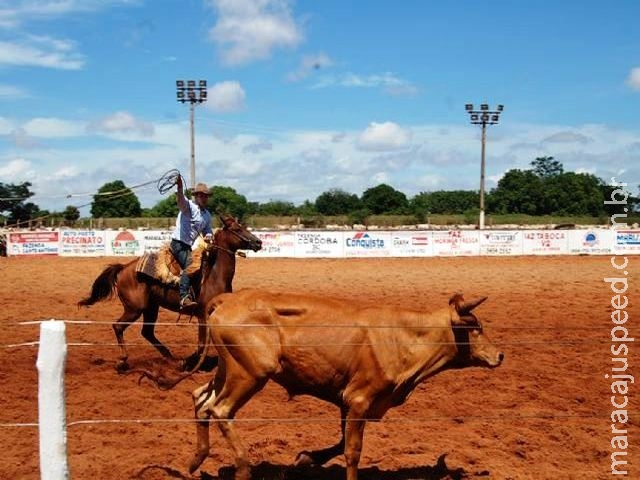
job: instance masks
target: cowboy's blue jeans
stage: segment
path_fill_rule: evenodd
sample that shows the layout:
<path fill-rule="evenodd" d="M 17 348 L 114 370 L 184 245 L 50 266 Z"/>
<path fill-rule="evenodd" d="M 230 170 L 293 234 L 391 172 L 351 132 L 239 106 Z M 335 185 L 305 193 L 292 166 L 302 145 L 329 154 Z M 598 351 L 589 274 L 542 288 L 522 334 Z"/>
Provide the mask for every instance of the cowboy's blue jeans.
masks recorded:
<path fill-rule="evenodd" d="M 177 240 L 173 239 L 171 242 L 171 250 L 181 268 L 180 277 L 179 290 L 181 299 L 188 295 L 190 290 L 190 280 L 186 270 L 191 265 L 192 259 L 192 252 L 190 246 Z"/>

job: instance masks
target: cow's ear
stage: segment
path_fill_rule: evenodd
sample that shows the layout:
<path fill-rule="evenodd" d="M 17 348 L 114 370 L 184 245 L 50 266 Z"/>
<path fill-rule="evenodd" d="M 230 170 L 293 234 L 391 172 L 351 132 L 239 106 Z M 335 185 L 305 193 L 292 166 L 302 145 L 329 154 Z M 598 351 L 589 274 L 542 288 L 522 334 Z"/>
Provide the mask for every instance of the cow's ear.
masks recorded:
<path fill-rule="evenodd" d="M 459 325 L 464 324 L 460 317 L 459 310 L 459 306 L 464 303 L 463 295 L 459 291 L 451 296 L 449 302 L 449 306 L 451 322 L 454 325 Z"/>

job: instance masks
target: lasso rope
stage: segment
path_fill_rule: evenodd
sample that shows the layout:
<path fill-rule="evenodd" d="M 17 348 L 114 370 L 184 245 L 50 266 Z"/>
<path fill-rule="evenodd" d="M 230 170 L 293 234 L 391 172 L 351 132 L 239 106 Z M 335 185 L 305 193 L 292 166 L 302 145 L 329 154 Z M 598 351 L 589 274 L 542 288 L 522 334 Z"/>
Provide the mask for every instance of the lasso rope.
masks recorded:
<path fill-rule="evenodd" d="M 90 193 L 70 194 L 65 196 L 66 198 L 77 197 L 92 195 L 96 198 L 101 196 L 113 199 L 133 194 L 133 190 L 145 187 L 151 184 L 156 183 L 159 192 L 163 195 L 167 193 L 177 182 L 177 180 L 181 175 L 178 169 L 171 169 L 163 174 L 159 179 L 146 182 L 114 191 Z M 14 228 L 34 222 L 41 221 L 51 217 L 56 217 L 60 215 L 59 211 L 49 214 L 36 217 L 26 220 L 18 221 L 13 224 L 7 226 L 7 228 Z M 6 198 L 0 198 L 0 200 L 17 201 L 24 201 L 31 197 L 8 197 Z M 92 202 L 74 206 L 79 209 L 93 204 Z"/>
<path fill-rule="evenodd" d="M 172 169 L 167 172 L 161 176 L 157 183 L 157 187 L 160 193 L 164 195 L 166 193 L 174 186 L 176 185 L 179 177 L 181 177 L 180 171 L 176 169 Z"/>

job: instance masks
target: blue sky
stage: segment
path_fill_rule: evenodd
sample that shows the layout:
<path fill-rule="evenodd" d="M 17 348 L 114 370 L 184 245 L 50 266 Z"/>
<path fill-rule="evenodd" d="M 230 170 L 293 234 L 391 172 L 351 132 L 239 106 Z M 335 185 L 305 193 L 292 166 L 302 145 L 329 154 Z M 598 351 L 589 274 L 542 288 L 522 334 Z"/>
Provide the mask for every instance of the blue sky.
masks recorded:
<path fill-rule="evenodd" d="M 411 197 L 421 191 L 479 188 L 480 128 L 471 125 L 463 106 L 468 102 L 506 105 L 499 124 L 488 128 L 487 185 L 491 189 L 507 169 L 526 168 L 536 156 L 552 155 L 568 169 L 626 182 L 635 193 L 640 182 L 640 7 L 639 1 L 487 1 L 205 0 L 0 0 L 0 183 L 32 182 L 37 205 L 52 210 L 87 203 L 102 184 L 118 179 L 130 186 L 148 182 L 177 167 L 189 181 L 189 108 L 175 101 L 175 79 L 207 79 L 210 101 L 196 108 L 196 178 L 209 184 L 231 186 L 252 201 L 284 200 L 299 204 L 335 187 L 357 194 L 386 182 Z M 162 198 L 154 185 L 135 190 L 143 205 L 149 207 Z"/>

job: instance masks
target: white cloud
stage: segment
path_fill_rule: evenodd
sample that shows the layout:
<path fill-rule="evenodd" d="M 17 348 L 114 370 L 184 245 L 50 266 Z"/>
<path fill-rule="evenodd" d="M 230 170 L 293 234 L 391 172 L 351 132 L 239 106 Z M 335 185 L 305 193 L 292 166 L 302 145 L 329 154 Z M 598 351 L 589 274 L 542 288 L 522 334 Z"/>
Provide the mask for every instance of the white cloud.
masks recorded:
<path fill-rule="evenodd" d="M 288 0 L 208 0 L 209 5 L 217 12 L 217 19 L 215 25 L 209 30 L 209 37 L 217 46 L 223 62 L 228 65 L 241 65 L 270 57 L 272 51 L 278 48 L 293 48 L 299 45 L 303 39 L 302 30 L 293 17 Z"/>
<path fill-rule="evenodd" d="M 318 54 L 306 55 L 302 58 L 298 69 L 292 72 L 287 75 L 287 80 L 294 82 L 303 80 L 315 72 L 333 65 L 333 61 L 324 53 L 316 53 Z"/>
<path fill-rule="evenodd" d="M 92 123 L 88 126 L 88 130 L 92 132 L 112 134 L 110 133 L 121 133 L 137 135 L 144 137 L 151 137 L 154 133 L 154 128 L 152 124 L 138 119 L 128 112 L 120 111 Z"/>
<path fill-rule="evenodd" d="M 225 81 L 217 83 L 208 89 L 208 95 L 207 106 L 214 111 L 220 113 L 231 113 L 241 111 L 245 109 L 245 105 L 246 93 L 238 81 Z"/>
<path fill-rule="evenodd" d="M 78 12 L 89 12 L 94 11 L 114 5 L 123 4 L 123 5 L 140 3 L 135 0 L 11 0 L 13 1 L 0 4 L 0 27 L 9 28 L 15 28 L 24 23 L 35 20 L 44 20 Z"/>
<path fill-rule="evenodd" d="M 547 137 L 542 140 L 543 143 L 574 143 L 585 144 L 593 141 L 585 135 L 569 131 L 563 131 L 551 135 Z"/>
<path fill-rule="evenodd" d="M 33 137 L 44 138 L 62 138 L 84 136 L 84 124 L 79 122 L 63 120 L 56 118 L 35 118 L 25 123 L 22 127 L 25 134 Z"/>
<path fill-rule="evenodd" d="M 358 140 L 358 149 L 366 151 L 388 151 L 401 149 L 407 147 L 411 138 L 411 133 L 407 130 L 392 122 L 386 122 L 380 123 L 372 122 L 361 134 Z"/>
<path fill-rule="evenodd" d="M 386 93 L 397 96 L 404 95 L 412 96 L 419 93 L 419 89 L 407 81 L 398 77 L 391 72 L 387 72 L 380 74 L 362 75 L 349 72 L 344 74 L 336 75 L 326 75 L 321 77 L 311 88 L 316 89 L 334 87 L 357 88 L 382 88 Z"/>
<path fill-rule="evenodd" d="M 28 98 L 30 97 L 30 94 L 24 89 L 20 87 L 13 85 L 4 84 L 0 84 L 0 100 L 16 100 Z"/>
<path fill-rule="evenodd" d="M 85 61 L 83 56 L 75 51 L 75 45 L 72 41 L 57 39 L 46 36 L 30 36 L 23 39 L 10 42 L 4 41 L 0 41 L 0 65 L 24 66 L 50 68 L 65 70 L 78 70 L 83 68 Z"/>
<path fill-rule="evenodd" d="M 4 165 L 0 166 L 0 178 L 6 181 L 11 182 L 17 181 L 18 182 L 24 181 L 24 179 L 32 178 L 34 175 L 34 170 L 32 164 L 27 160 L 23 158 L 14 158 Z"/>
<path fill-rule="evenodd" d="M 263 129 L 258 133 L 234 133 L 233 140 L 222 140 L 213 135 L 219 128 L 217 121 L 203 115 L 200 119 L 196 141 L 196 173 L 198 181 L 231 187 L 251 201 L 265 202 L 274 199 L 288 201 L 299 204 L 308 199 L 312 201 L 323 192 L 335 187 L 357 195 L 383 181 L 411 197 L 422 191 L 445 189 L 478 189 L 480 168 L 480 141 L 478 129 L 470 125 L 419 124 L 401 127 L 391 122 L 370 124 L 364 131 Z M 33 183 L 34 201 L 42 208 L 61 211 L 67 204 L 80 205 L 90 200 L 90 195 L 69 199 L 65 195 L 95 191 L 106 182 L 121 179 L 128 185 L 136 185 L 156 179 L 170 168 L 177 168 L 187 175 L 189 170 L 189 123 L 168 121 L 154 124 L 155 135 L 133 149 L 121 143 L 100 142 L 100 146 L 92 146 L 83 139 L 51 142 L 45 148 L 22 151 L 19 156 L 7 148 L 0 150 L 0 177 L 12 182 L 29 180 Z M 613 176 L 634 186 L 640 184 L 640 166 L 637 161 L 640 142 L 640 134 L 636 131 L 591 124 L 579 126 L 522 124 L 510 123 L 492 127 L 487 143 L 487 189 L 492 188 L 505 172 L 513 168 L 530 168 L 529 163 L 537 156 L 552 155 L 569 171 L 585 171 L 608 180 Z M 163 198 L 153 184 L 135 191 L 144 207 L 150 207 Z M 541 141 L 560 132 L 570 132 L 592 139 L 588 144 Z M 49 120 L 49 129 L 59 130 L 58 135 L 70 129 L 84 135 L 84 125 L 62 119 Z M 0 129 L 4 123 L 10 133 L 20 127 L 14 119 L 0 117 Z M 521 150 L 513 146 L 524 143 L 539 145 L 540 151 Z M 37 122 L 44 130 L 46 121 Z M 332 141 L 337 135 L 342 139 L 338 142 Z"/>
<path fill-rule="evenodd" d="M 7 135 L 9 134 L 13 131 L 15 127 L 12 121 L 4 117 L 0 117 L 0 135 Z"/>
<path fill-rule="evenodd" d="M 246 145 L 242 148 L 242 153 L 248 153 L 257 154 L 263 151 L 269 151 L 273 150 L 273 145 L 270 141 L 263 140 L 253 143 Z"/>
<path fill-rule="evenodd" d="M 640 67 L 636 67 L 631 69 L 629 76 L 627 80 L 627 83 L 633 90 L 640 91 Z"/>

